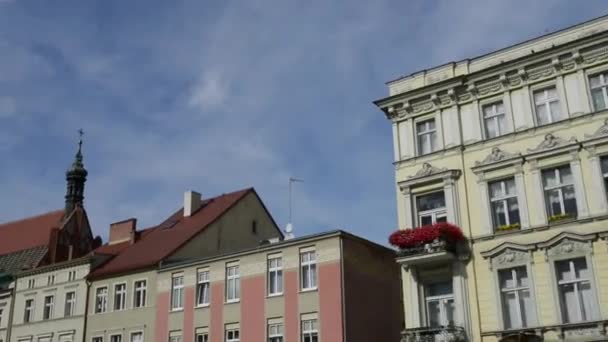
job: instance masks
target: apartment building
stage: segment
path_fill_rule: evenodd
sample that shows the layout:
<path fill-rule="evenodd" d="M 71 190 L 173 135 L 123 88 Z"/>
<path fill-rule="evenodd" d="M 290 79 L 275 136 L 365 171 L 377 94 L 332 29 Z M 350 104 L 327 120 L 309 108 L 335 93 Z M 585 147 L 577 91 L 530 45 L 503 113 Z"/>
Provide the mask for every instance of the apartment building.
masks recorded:
<path fill-rule="evenodd" d="M 192 261 L 162 265 L 158 274 L 155 341 L 188 342 L 207 342 L 268 341 L 273 342 L 296 341 L 308 342 L 327 341 L 335 342 L 346 341 L 398 341 L 402 322 L 402 312 L 400 299 L 399 268 L 394 262 L 395 251 L 341 231 L 335 231 L 265 244 L 243 251 Z"/>
<path fill-rule="evenodd" d="M 606 339 L 608 320 L 608 80 L 608 16 L 597 19 L 480 56 L 431 68 L 388 82 L 389 96 L 375 102 L 392 124 L 399 230 L 390 237 L 400 250 L 397 260 L 401 266 L 406 324 L 403 336 L 404 341 L 444 340 L 449 341 L 585 341 Z"/>

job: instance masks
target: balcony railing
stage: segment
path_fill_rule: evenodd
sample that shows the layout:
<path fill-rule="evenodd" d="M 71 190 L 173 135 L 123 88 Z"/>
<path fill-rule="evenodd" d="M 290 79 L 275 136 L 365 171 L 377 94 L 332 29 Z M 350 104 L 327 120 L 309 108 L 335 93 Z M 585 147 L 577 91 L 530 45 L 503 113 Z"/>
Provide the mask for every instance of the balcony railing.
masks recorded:
<path fill-rule="evenodd" d="M 437 223 L 432 225 L 411 229 L 399 230 L 391 234 L 388 241 L 399 249 L 398 255 L 401 260 L 407 260 L 413 258 L 423 258 L 435 256 L 443 257 L 448 256 L 450 257 L 462 255 L 467 255 L 466 250 L 466 240 L 460 228 L 454 225 L 447 223 Z"/>
<path fill-rule="evenodd" d="M 427 327 L 407 329 L 404 330 L 401 335 L 401 342 L 467 342 L 465 328 L 453 326 L 445 326 L 443 327 Z"/>

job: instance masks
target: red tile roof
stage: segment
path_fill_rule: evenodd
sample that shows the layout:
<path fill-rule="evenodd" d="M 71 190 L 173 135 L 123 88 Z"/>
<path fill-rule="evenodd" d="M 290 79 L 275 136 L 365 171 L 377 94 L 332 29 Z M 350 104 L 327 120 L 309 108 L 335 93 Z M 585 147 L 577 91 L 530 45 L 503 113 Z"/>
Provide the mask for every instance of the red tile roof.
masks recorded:
<path fill-rule="evenodd" d="M 99 248 L 94 252 L 119 250 L 118 255 L 91 273 L 89 278 L 99 278 L 153 266 L 158 263 L 218 219 L 234 205 L 248 194 L 254 192 L 253 188 L 246 189 L 226 194 L 203 201 L 201 208 L 189 217 L 183 217 L 183 209 L 180 209 L 159 225 L 142 231 L 137 241 L 123 249 L 106 245 Z"/>
<path fill-rule="evenodd" d="M 51 229 L 55 227 L 59 228 L 62 224 L 61 220 L 64 214 L 64 210 L 58 210 L 35 216 L 26 218 L 21 220 L 0 224 L 0 255 L 11 253 L 40 246 L 48 246 Z"/>

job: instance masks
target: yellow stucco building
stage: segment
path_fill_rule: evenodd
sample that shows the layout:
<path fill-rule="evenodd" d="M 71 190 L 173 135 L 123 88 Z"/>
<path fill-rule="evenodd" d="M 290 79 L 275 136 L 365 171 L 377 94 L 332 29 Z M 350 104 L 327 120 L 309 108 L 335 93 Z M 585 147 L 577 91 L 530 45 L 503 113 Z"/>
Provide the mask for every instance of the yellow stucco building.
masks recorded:
<path fill-rule="evenodd" d="M 403 231 L 399 262 L 402 267 L 403 294 L 406 326 L 402 336 L 403 341 L 583 341 L 608 340 L 608 17 L 603 17 L 481 56 L 428 69 L 388 82 L 389 96 L 375 102 L 392 122 L 399 228 L 418 228 Z M 461 228 L 466 239 L 461 240 L 440 222 L 449 222 Z"/>

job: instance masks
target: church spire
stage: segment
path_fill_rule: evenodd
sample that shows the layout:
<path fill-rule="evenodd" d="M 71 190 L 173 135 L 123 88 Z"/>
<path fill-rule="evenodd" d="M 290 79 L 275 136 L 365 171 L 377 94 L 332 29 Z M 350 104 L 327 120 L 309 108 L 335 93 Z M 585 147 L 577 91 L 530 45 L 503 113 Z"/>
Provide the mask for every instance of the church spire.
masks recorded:
<path fill-rule="evenodd" d="M 65 198 L 65 216 L 69 215 L 77 206 L 82 206 L 84 198 L 84 187 L 88 173 L 84 166 L 83 162 L 82 147 L 84 131 L 81 129 L 78 131 L 79 135 L 78 149 L 73 163 L 66 173 L 67 188 Z"/>

